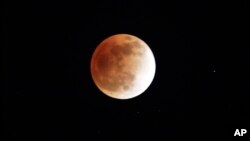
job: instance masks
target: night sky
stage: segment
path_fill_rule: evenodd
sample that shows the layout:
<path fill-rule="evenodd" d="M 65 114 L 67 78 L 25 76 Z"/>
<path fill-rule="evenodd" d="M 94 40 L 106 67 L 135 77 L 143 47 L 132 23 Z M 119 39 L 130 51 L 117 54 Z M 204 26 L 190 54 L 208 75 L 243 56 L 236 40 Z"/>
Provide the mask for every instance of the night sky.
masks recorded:
<path fill-rule="evenodd" d="M 216 137 L 232 138 L 236 129 L 246 128 L 250 135 L 250 55 L 248 27 L 249 12 L 247 2 L 229 3 L 213 3 L 207 0 L 189 1 L 185 0 L 167 1 L 132 1 L 120 0 L 101 1 L 94 0 L 70 1 L 40 1 L 36 0 L 27 2 L 20 1 L 16 3 L 5 0 L 1 6 L 1 90 L 3 137 L 2 141 L 19 141 L 24 140 L 41 141 L 80 141 L 92 139 L 104 140 L 109 139 L 130 140 L 136 138 L 154 140 L 169 140 L 173 137 L 177 138 Z M 119 33 L 125 33 L 137 36 L 146 42 L 150 47 L 156 59 L 156 72 L 154 80 L 148 89 L 141 95 L 133 99 L 125 100 L 116 100 L 105 95 L 97 88 L 92 79 L 90 71 L 90 60 L 95 48 L 104 38 Z"/>

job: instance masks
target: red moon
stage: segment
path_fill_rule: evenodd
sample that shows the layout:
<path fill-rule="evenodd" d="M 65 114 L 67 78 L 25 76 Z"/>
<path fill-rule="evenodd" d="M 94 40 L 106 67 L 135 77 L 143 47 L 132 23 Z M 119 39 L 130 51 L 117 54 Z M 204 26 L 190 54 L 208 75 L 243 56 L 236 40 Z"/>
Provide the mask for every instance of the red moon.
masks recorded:
<path fill-rule="evenodd" d="M 132 35 L 126 34 L 119 34 L 108 37 L 104 40 L 98 45 L 93 54 L 91 61 L 91 74 L 95 84 L 104 94 L 113 98 L 120 99 L 128 99 L 133 98 L 143 93 L 149 86 L 152 82 L 155 74 L 156 66 L 154 56 L 151 50 L 147 44 L 143 41 L 137 37 Z"/>

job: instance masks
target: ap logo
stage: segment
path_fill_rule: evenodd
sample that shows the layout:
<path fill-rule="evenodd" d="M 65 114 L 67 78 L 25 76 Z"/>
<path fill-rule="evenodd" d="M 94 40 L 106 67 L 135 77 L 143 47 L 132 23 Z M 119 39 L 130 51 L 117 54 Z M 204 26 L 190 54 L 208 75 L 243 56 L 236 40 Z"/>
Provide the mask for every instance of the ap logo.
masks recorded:
<path fill-rule="evenodd" d="M 236 129 L 234 135 L 235 136 L 242 136 L 247 133 L 247 130 L 245 129 Z"/>

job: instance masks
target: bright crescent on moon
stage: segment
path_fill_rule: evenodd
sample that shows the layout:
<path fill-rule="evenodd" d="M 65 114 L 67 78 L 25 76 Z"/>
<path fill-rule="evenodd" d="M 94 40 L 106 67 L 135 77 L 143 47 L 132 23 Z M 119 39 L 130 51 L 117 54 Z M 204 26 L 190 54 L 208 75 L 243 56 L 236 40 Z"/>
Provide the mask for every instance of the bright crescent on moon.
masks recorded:
<path fill-rule="evenodd" d="M 155 74 L 156 66 L 154 56 L 151 50 L 147 44 L 143 41 L 137 37 L 132 35 L 126 34 L 119 34 L 108 37 L 104 40 L 98 45 L 93 54 L 91 61 L 91 74 L 95 84 L 103 93 L 113 98 L 120 99 L 128 99 L 133 98 L 143 93 L 149 86 L 152 82 Z"/>

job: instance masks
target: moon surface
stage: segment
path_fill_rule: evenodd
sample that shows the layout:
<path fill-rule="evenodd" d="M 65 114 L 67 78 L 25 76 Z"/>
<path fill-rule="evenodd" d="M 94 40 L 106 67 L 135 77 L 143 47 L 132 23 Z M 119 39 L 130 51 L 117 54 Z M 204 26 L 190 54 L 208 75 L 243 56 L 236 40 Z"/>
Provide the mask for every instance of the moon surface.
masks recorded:
<path fill-rule="evenodd" d="M 113 98 L 120 99 L 128 99 L 133 98 L 143 93 L 149 86 L 152 82 L 155 74 L 156 67 L 154 55 L 148 45 L 143 41 L 137 37 L 132 35 L 126 34 L 117 34 L 107 38 L 100 43 L 96 48 L 93 54 L 91 61 L 91 74 L 95 84 L 104 94 Z"/>

